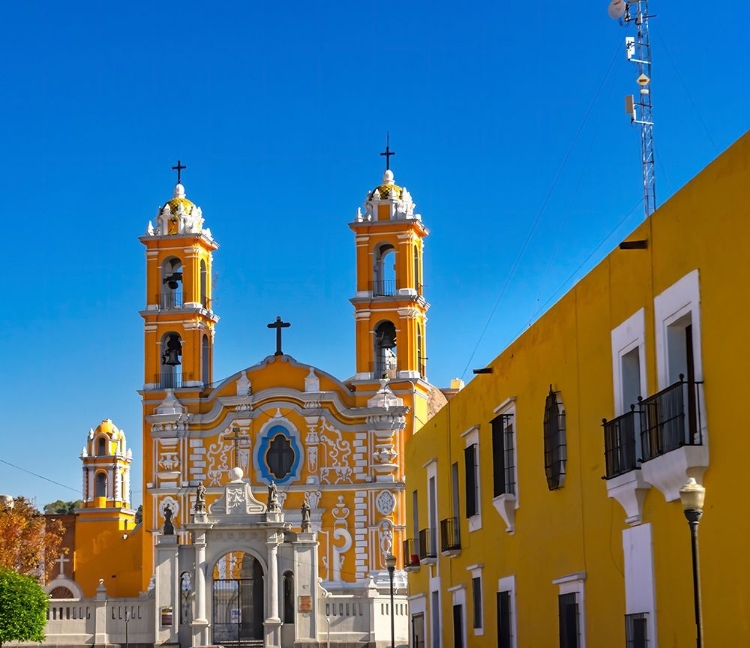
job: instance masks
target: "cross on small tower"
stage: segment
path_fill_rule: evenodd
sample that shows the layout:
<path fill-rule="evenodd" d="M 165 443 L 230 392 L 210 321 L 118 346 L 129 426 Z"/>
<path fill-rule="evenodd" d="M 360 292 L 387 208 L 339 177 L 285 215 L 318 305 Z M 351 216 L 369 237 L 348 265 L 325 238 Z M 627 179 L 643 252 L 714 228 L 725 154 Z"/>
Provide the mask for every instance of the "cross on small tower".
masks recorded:
<path fill-rule="evenodd" d="M 60 571 L 59 575 L 60 577 L 64 576 L 64 564 L 68 562 L 70 562 L 70 560 L 66 558 L 62 553 L 56 561 L 53 561 L 58 563 L 60 567 Z"/>
<path fill-rule="evenodd" d="M 275 322 L 268 324 L 267 327 L 271 329 L 276 329 L 276 351 L 274 355 L 283 355 L 281 341 L 281 329 L 289 327 L 292 325 L 289 323 L 283 322 L 278 315 Z"/>
<path fill-rule="evenodd" d="M 390 157 L 395 155 L 396 153 L 390 150 L 389 143 L 389 133 L 387 133 L 387 143 L 385 151 L 378 155 L 386 157 L 386 170 L 390 170 Z"/>
<path fill-rule="evenodd" d="M 240 431 L 238 427 L 233 427 L 233 436 L 227 436 L 226 439 L 233 441 L 234 449 L 235 467 L 239 467 L 239 443 L 244 437 L 244 435 L 240 435 Z"/>
<path fill-rule="evenodd" d="M 176 170 L 177 172 L 177 183 L 181 185 L 181 171 L 187 168 L 185 165 L 181 165 L 181 161 L 179 160 L 178 159 L 177 165 L 172 167 L 172 170 Z"/>

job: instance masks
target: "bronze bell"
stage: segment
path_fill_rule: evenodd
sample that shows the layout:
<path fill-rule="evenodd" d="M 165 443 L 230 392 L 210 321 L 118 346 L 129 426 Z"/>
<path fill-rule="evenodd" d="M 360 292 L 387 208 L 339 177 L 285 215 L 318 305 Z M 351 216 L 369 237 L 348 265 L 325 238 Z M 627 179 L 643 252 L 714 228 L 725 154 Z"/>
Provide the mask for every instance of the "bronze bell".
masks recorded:
<path fill-rule="evenodd" d="M 179 357 L 181 353 L 181 344 L 179 336 L 173 334 L 169 336 L 166 342 L 166 348 L 162 356 L 162 362 L 164 365 L 173 366 L 180 365 Z"/>

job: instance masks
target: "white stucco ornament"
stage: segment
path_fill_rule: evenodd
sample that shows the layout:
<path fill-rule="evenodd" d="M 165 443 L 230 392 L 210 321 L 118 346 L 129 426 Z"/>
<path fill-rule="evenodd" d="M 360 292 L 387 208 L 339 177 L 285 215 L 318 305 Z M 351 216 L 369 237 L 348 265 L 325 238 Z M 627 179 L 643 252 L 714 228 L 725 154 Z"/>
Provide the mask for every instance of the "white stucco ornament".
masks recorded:
<path fill-rule="evenodd" d="M 387 516 L 392 514 L 396 507 L 396 500 L 391 491 L 385 490 L 380 492 L 376 499 L 376 505 L 379 512 L 383 515 Z"/>

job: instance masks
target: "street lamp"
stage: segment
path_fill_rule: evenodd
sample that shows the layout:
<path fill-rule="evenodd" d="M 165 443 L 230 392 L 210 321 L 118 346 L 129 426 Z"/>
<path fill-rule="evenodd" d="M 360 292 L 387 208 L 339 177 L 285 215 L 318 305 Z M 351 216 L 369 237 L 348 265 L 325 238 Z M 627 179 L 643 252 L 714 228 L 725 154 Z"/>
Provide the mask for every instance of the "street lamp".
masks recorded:
<path fill-rule="evenodd" d="M 680 491 L 680 496 L 686 519 L 687 518 L 691 534 L 692 561 L 695 619 L 697 633 L 696 642 L 697 648 L 702 648 L 703 642 L 702 611 L 700 585 L 699 555 L 698 544 L 698 527 L 702 514 L 705 496 L 705 488 L 696 482 L 695 478 L 690 478 Z"/>
<path fill-rule="evenodd" d="M 126 648 L 129 648 L 128 630 L 128 626 L 130 618 L 130 610 L 126 609 L 125 612 L 125 642 Z"/>
<path fill-rule="evenodd" d="M 394 598 L 394 574 L 396 563 L 396 557 L 390 553 L 385 556 L 385 562 L 389 573 L 390 587 L 390 601 L 391 623 L 391 648 L 395 648 L 395 621 Z"/>

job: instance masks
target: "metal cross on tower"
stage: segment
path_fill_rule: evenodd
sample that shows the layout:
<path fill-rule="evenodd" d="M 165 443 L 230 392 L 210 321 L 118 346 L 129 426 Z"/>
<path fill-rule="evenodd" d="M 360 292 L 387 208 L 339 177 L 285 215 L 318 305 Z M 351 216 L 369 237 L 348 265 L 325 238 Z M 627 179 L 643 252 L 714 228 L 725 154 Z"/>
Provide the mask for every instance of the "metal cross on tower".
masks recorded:
<path fill-rule="evenodd" d="M 628 2 L 621 0 L 612 0 L 610 7 L 610 16 L 620 19 L 621 24 L 635 23 L 636 36 L 625 38 L 627 59 L 636 65 L 638 72 L 637 82 L 640 87 L 637 97 L 633 95 L 626 96 L 626 112 L 631 116 L 631 123 L 640 125 L 644 213 L 647 218 L 652 214 L 656 207 L 655 176 L 655 160 L 652 109 L 651 80 L 652 70 L 651 51 L 648 20 L 653 16 L 648 13 L 648 0 L 632 0 Z"/>
<path fill-rule="evenodd" d="M 291 324 L 281 320 L 280 316 L 277 316 L 275 322 L 267 324 L 267 327 L 271 329 L 276 329 L 276 351 L 274 355 L 283 355 L 281 341 L 281 332 L 282 328 L 286 328 L 291 326 Z"/>
<path fill-rule="evenodd" d="M 390 150 L 389 141 L 389 133 L 387 133 L 387 143 L 385 151 L 378 155 L 386 157 L 386 170 L 390 170 L 390 157 L 395 155 L 396 153 Z"/>
<path fill-rule="evenodd" d="M 181 161 L 179 160 L 178 159 L 177 165 L 173 166 L 172 169 L 177 171 L 177 183 L 181 185 L 181 171 L 187 168 L 185 165 L 181 165 Z"/>

